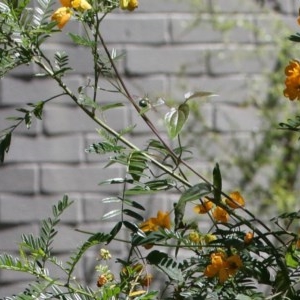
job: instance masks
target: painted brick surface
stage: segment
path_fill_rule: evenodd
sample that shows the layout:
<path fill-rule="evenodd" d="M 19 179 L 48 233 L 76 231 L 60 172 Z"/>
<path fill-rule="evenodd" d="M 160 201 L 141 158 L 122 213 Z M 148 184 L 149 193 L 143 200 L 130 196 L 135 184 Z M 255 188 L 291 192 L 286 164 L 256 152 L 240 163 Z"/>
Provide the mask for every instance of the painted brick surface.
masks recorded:
<path fill-rule="evenodd" d="M 133 13 L 117 11 L 106 19 L 101 26 L 110 49 L 115 48 L 118 54 L 127 54 L 118 64 L 131 93 L 137 99 L 146 95 L 153 99 L 163 97 L 175 102 L 182 101 L 185 91 L 208 90 L 220 96 L 204 100 L 196 108 L 202 115 L 202 123 L 192 117 L 186 128 L 201 138 L 206 148 L 211 147 L 210 156 L 192 160 L 192 164 L 203 174 L 209 174 L 214 159 L 238 151 L 231 144 L 232 134 L 238 136 L 244 147 L 251 150 L 250 140 L 254 131 L 258 131 L 261 125 L 258 108 L 246 105 L 248 97 L 266 96 L 268 84 L 262 76 L 264 72 L 274 68 L 278 51 L 274 38 L 282 32 L 288 33 L 285 26 L 297 31 L 296 16 L 299 4 L 297 0 L 285 0 L 280 2 L 281 13 L 274 11 L 272 1 L 266 1 L 268 5 L 262 9 L 255 0 L 204 0 L 200 1 L 170 0 L 140 0 L 140 8 Z M 92 143 L 99 141 L 98 126 L 87 119 L 84 114 L 66 96 L 61 96 L 45 107 L 43 121 L 34 121 L 30 130 L 23 126 L 18 128 L 5 164 L 0 166 L 0 251 L 17 252 L 17 244 L 22 233 L 38 233 L 40 220 L 51 215 L 51 206 L 67 194 L 75 202 L 62 218 L 61 231 L 55 243 L 57 254 L 62 260 L 66 260 L 68 255 L 87 237 L 75 231 L 76 227 L 88 231 L 109 231 L 113 227 L 110 221 L 101 221 L 101 216 L 116 206 L 101 203 L 104 198 L 118 195 L 120 186 L 98 185 L 105 179 L 122 176 L 125 170 L 115 166 L 104 169 L 105 157 L 86 153 L 85 149 Z M 39 70 L 35 65 L 20 66 L 0 81 L 0 130 L 14 123 L 4 119 L 12 115 L 21 115 L 13 110 L 28 103 L 46 99 L 61 94 L 61 89 L 50 80 L 31 76 Z M 73 47 L 67 32 L 81 33 L 83 29 L 73 20 L 59 33 L 50 38 L 45 48 L 53 61 L 55 51 L 63 49 L 68 52 L 74 69 L 66 79 L 67 86 L 76 94 L 78 86 L 85 86 L 92 75 L 91 56 L 83 47 Z M 101 92 L 98 100 L 102 103 L 121 102 L 125 107 L 103 113 L 103 118 L 117 130 L 129 125 L 138 124 L 132 135 L 132 140 L 142 149 L 151 135 L 139 116 L 126 102 L 125 98 L 114 92 L 107 92 L 113 87 L 106 82 L 100 81 Z M 16 275 L 0 271 L 0 298 L 21 291 L 29 278 L 21 274 Z M 147 207 L 147 216 L 155 215 L 158 208 L 168 210 L 177 199 L 177 194 L 135 198 Z M 98 249 L 92 249 L 82 263 L 77 273 L 79 277 L 94 285 L 94 270 Z M 222 149 L 214 147 L 209 135 L 200 135 L 207 129 L 222 131 L 221 141 Z M 157 114 L 150 113 L 151 119 L 165 137 L 161 119 Z M 110 249 L 115 255 L 126 252 L 126 246 L 121 247 L 111 244 Z M 91 96 L 91 90 L 86 92 Z"/>

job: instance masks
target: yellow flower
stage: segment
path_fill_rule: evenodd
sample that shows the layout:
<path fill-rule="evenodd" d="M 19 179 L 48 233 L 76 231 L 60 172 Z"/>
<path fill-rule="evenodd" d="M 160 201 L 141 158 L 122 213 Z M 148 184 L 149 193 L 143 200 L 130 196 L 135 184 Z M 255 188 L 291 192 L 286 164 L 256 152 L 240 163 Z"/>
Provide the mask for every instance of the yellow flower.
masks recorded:
<path fill-rule="evenodd" d="M 93 7 L 85 0 L 73 0 L 72 2 L 71 0 L 72 7 L 75 9 L 82 10 L 82 11 L 91 9 Z"/>
<path fill-rule="evenodd" d="M 75 9 L 82 10 L 88 10 L 92 8 L 92 6 L 85 0 L 60 0 L 62 6 L 71 8 L 71 7 Z"/>
<path fill-rule="evenodd" d="M 59 29 L 62 29 L 70 19 L 72 15 L 72 11 L 69 8 L 65 7 L 60 7 L 62 8 L 58 8 L 53 14 L 51 18 L 52 20 L 57 22 L 57 27 L 58 25 Z"/>
<path fill-rule="evenodd" d="M 61 5 L 65 7 L 72 7 L 71 2 L 73 1 L 71 0 L 60 0 Z"/>
<path fill-rule="evenodd" d="M 138 0 L 120 0 L 120 5 L 121 9 L 126 10 L 132 11 L 137 8 L 139 3 Z"/>
<path fill-rule="evenodd" d="M 289 64 L 285 69 L 285 74 L 287 77 L 285 81 L 286 88 L 284 90 L 284 96 L 288 98 L 293 101 L 294 99 L 300 100 L 300 62 L 297 60 L 291 60 Z"/>
<path fill-rule="evenodd" d="M 107 260 L 111 259 L 111 255 L 109 251 L 110 250 L 103 249 L 103 247 L 100 251 L 100 256 L 103 260 Z"/>
<path fill-rule="evenodd" d="M 236 254 L 231 256 L 226 259 L 226 268 L 228 271 L 229 276 L 234 276 L 237 272 L 243 265 L 242 261 L 239 255 Z"/>
<path fill-rule="evenodd" d="M 244 239 L 245 244 L 250 244 L 252 242 L 254 235 L 254 233 L 253 232 L 249 232 L 245 234 Z"/>
<path fill-rule="evenodd" d="M 216 240 L 217 240 L 217 236 L 212 234 L 207 234 L 204 236 L 204 240 L 206 244 L 208 244 Z"/>
<path fill-rule="evenodd" d="M 212 203 L 214 202 L 212 202 L 207 199 L 205 199 L 206 200 L 202 201 L 202 203 L 197 205 L 193 208 L 194 212 L 200 214 L 204 214 L 211 210 L 214 204 Z"/>
<path fill-rule="evenodd" d="M 227 223 L 229 219 L 229 215 L 226 210 L 225 210 L 222 208 L 218 206 L 214 209 L 214 210 L 212 214 L 214 219 L 217 221 L 225 223 Z"/>
<path fill-rule="evenodd" d="M 168 212 L 165 213 L 159 210 L 157 213 L 157 217 L 155 219 L 154 217 L 150 218 L 141 224 L 140 227 L 144 232 L 154 231 L 158 231 L 160 227 L 161 228 L 165 229 L 163 228 L 169 229 L 171 228 L 171 224 L 170 217 Z"/>
<path fill-rule="evenodd" d="M 238 207 L 243 207 L 245 205 L 245 201 L 244 199 L 238 191 L 236 191 L 229 194 L 230 199 L 226 198 L 226 204 L 233 209 L 240 208 Z"/>
<path fill-rule="evenodd" d="M 224 253 L 220 252 L 216 252 L 218 253 L 213 253 L 211 256 L 211 264 L 209 264 L 206 268 L 204 272 L 204 275 L 210 278 L 214 277 L 218 277 L 220 283 L 224 283 L 228 278 L 234 276 L 237 272 L 242 266 L 243 265 L 241 259 L 239 255 L 233 255 L 227 258 Z"/>
<path fill-rule="evenodd" d="M 188 237 L 190 241 L 191 241 L 196 244 L 199 244 L 201 240 L 201 234 L 200 236 L 199 232 L 195 231 L 191 231 L 193 232 L 190 232 Z"/>
<path fill-rule="evenodd" d="M 204 272 L 204 275 L 210 278 L 213 277 L 217 276 L 220 271 L 224 266 L 225 260 L 225 256 L 222 252 L 218 252 L 216 253 L 212 253 L 211 256 L 211 264 L 209 264 L 206 268 Z"/>

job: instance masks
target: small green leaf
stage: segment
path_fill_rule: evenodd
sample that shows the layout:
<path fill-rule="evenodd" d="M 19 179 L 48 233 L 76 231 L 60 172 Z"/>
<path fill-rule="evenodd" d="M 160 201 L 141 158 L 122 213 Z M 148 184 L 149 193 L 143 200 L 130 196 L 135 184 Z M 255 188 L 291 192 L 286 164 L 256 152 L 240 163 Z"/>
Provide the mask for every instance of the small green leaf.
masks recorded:
<path fill-rule="evenodd" d="M 183 218 L 184 216 L 186 204 L 187 202 L 195 200 L 207 195 L 212 192 L 211 191 L 211 186 L 205 183 L 200 183 L 193 186 L 184 192 L 181 196 L 178 202 L 175 206 L 174 212 L 175 216 L 174 223 L 175 221 L 175 230 L 179 229 L 181 227 Z"/>
<path fill-rule="evenodd" d="M 107 243 L 110 243 L 118 233 L 122 227 L 122 222 L 120 221 L 116 223 L 114 227 L 110 232 L 110 236 L 107 241 Z"/>
<path fill-rule="evenodd" d="M 3 162 L 4 162 L 5 152 L 6 154 L 9 150 L 10 145 L 11 141 L 11 133 L 8 133 L 1 137 L 0 138 L 0 161 Z"/>
<path fill-rule="evenodd" d="M 144 171 L 147 167 L 147 157 L 146 159 L 142 152 L 138 151 L 133 151 L 130 155 L 128 161 L 128 172 L 135 181 L 139 181 L 141 176 L 143 176 Z"/>
<path fill-rule="evenodd" d="M 167 113 L 166 114 L 164 119 L 168 133 L 171 139 L 175 138 L 181 131 L 188 118 L 189 114 L 189 108 L 188 104 L 183 103 L 177 108 L 179 109 L 173 108 Z"/>
<path fill-rule="evenodd" d="M 100 220 L 106 220 L 113 217 L 117 216 L 121 214 L 121 210 L 119 209 L 115 210 L 113 210 L 103 215 L 102 219 Z"/>
<path fill-rule="evenodd" d="M 143 221 L 143 217 L 137 213 L 129 209 L 123 209 L 123 213 L 137 220 L 142 221 Z"/>
<path fill-rule="evenodd" d="M 96 43 L 93 41 L 89 40 L 82 36 L 77 35 L 72 33 L 69 33 L 69 35 L 74 43 L 78 45 L 90 47 L 94 45 Z"/>
<path fill-rule="evenodd" d="M 300 258 L 300 251 L 296 249 L 296 248 L 295 244 L 292 244 L 288 249 L 285 256 L 285 261 L 287 266 L 295 269 L 296 268 L 299 266 Z"/>
<path fill-rule="evenodd" d="M 205 97 L 212 96 L 216 96 L 216 94 L 210 92 L 204 91 L 197 91 L 195 92 L 187 92 L 184 96 L 184 97 L 186 100 L 187 101 L 191 99 Z"/>
<path fill-rule="evenodd" d="M 101 106 L 101 110 L 104 111 L 120 107 L 122 107 L 125 105 L 122 103 L 111 103 L 113 104 L 109 104 Z"/>
<path fill-rule="evenodd" d="M 214 197 L 215 201 L 220 202 L 221 200 L 222 182 L 222 178 L 220 169 L 218 164 L 217 162 L 213 170 L 213 177 L 214 193 Z"/>
<path fill-rule="evenodd" d="M 136 224 L 132 222 L 127 221 L 123 221 L 124 226 L 130 230 L 135 233 L 140 232 L 142 232 Z M 145 234 L 143 233 L 142 233 L 143 235 Z"/>
<path fill-rule="evenodd" d="M 154 265 L 156 267 L 164 273 L 171 279 L 179 282 L 183 282 L 184 280 L 181 270 L 178 268 L 178 264 L 170 257 L 165 253 L 161 252 L 157 250 L 154 250 L 148 254 L 146 258 L 150 264 Z"/>
<path fill-rule="evenodd" d="M 120 150 L 126 149 L 122 146 L 118 146 L 106 141 L 104 141 L 102 142 L 96 143 L 89 146 L 85 151 L 89 153 L 93 153 L 102 154 L 114 152 L 118 153 L 122 151 Z"/>

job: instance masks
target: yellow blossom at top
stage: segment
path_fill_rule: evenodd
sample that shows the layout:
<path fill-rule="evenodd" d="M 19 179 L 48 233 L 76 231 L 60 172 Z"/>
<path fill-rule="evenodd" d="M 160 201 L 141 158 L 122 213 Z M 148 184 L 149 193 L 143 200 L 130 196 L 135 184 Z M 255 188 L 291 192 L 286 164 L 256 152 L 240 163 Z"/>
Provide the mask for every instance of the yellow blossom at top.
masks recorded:
<path fill-rule="evenodd" d="M 62 6 L 67 7 L 71 7 L 75 9 L 84 10 L 88 10 L 92 8 L 90 4 L 85 0 L 60 0 Z"/>
<path fill-rule="evenodd" d="M 70 19 L 72 15 L 72 12 L 71 8 L 72 8 L 76 10 L 83 11 L 91 9 L 93 7 L 85 0 L 60 0 L 62 7 L 58 8 L 53 14 L 51 18 L 52 20 L 57 22 L 57 26 L 61 29 L 63 28 Z"/>
<path fill-rule="evenodd" d="M 159 210 L 157 213 L 157 217 L 156 218 L 154 217 L 150 218 L 141 224 L 140 227 L 144 232 L 154 231 L 158 231 L 160 229 L 158 228 L 163 228 L 170 229 L 171 227 L 171 223 L 170 219 L 169 212 L 163 212 Z"/>
<path fill-rule="evenodd" d="M 83 11 L 88 10 L 92 8 L 90 4 L 85 0 L 73 0 L 71 3 L 73 8 L 76 9 L 81 10 Z"/>
<path fill-rule="evenodd" d="M 65 7 L 72 7 L 71 2 L 73 1 L 71 0 L 60 0 L 61 5 Z"/>
<path fill-rule="evenodd" d="M 212 253 L 211 256 L 211 264 L 209 264 L 206 268 L 204 272 L 204 275 L 210 278 L 214 277 L 218 277 L 220 283 L 224 283 L 228 278 L 234 276 L 237 272 L 242 266 L 243 264 L 241 259 L 239 255 L 236 254 L 228 257 L 223 253 L 222 252 L 218 252 L 216 253 Z"/>
<path fill-rule="evenodd" d="M 235 191 L 229 194 L 229 198 L 226 198 L 226 204 L 233 209 L 240 208 L 238 207 L 243 207 L 245 205 L 245 201 L 241 194 L 237 191 Z"/>
<path fill-rule="evenodd" d="M 54 13 L 51 18 L 52 20 L 57 22 L 57 27 L 58 25 L 59 29 L 62 29 L 70 19 L 72 15 L 72 11 L 67 7 L 60 7 L 62 8 L 58 8 Z"/>
<path fill-rule="evenodd" d="M 294 99 L 300 100 L 300 62 L 297 60 L 291 60 L 289 64 L 285 69 L 285 75 L 287 76 L 285 82 L 286 87 L 284 90 L 284 96 L 288 98 L 293 101 Z"/>
<path fill-rule="evenodd" d="M 139 4 L 138 0 L 120 0 L 120 5 L 121 9 L 126 10 L 132 11 L 137 8 Z"/>
<path fill-rule="evenodd" d="M 214 205 L 212 201 L 210 201 L 207 199 L 205 199 L 206 200 L 202 201 L 202 203 L 197 205 L 193 208 L 194 212 L 200 214 L 204 214 L 211 210 L 213 206 Z"/>

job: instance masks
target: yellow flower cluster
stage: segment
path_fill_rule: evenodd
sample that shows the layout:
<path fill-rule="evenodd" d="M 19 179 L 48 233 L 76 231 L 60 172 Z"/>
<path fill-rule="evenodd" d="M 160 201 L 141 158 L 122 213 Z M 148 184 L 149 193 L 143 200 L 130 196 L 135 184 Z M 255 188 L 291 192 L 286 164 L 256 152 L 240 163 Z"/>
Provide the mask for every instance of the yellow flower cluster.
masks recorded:
<path fill-rule="evenodd" d="M 200 204 L 195 206 L 193 211 L 199 214 L 204 214 L 208 212 L 212 209 L 213 209 L 212 215 L 215 220 L 219 222 L 227 223 L 229 219 L 229 215 L 227 211 L 221 207 L 219 206 L 215 206 L 213 202 L 206 198 L 201 202 L 203 203 Z M 245 201 L 241 194 L 237 191 L 235 191 L 229 194 L 229 198 L 226 198 L 224 201 L 230 208 L 235 209 L 242 207 L 245 205 Z"/>
<path fill-rule="evenodd" d="M 239 255 L 235 254 L 228 257 L 222 252 L 215 252 L 217 253 L 212 253 L 210 257 L 211 261 L 211 265 L 210 263 L 206 268 L 204 272 L 204 275 L 210 278 L 214 277 L 218 277 L 220 283 L 224 283 L 228 278 L 234 276 L 237 272 L 242 266 L 243 264 L 241 259 Z"/>
<path fill-rule="evenodd" d="M 161 228 L 165 229 L 170 229 L 171 227 L 171 223 L 170 219 L 169 212 L 163 212 L 159 210 L 157 213 L 157 217 L 154 217 L 150 218 L 141 224 L 140 227 L 142 231 L 147 232 L 153 231 L 157 231 Z"/>
<path fill-rule="evenodd" d="M 120 5 L 121 9 L 126 10 L 132 11 L 137 8 L 139 3 L 138 0 L 120 0 Z"/>
<path fill-rule="evenodd" d="M 300 100 L 300 62 L 297 60 L 291 60 L 289 64 L 285 69 L 285 75 L 287 76 L 285 82 L 286 87 L 284 90 L 284 96 L 288 98 L 293 101 L 294 99 Z"/>
<path fill-rule="evenodd" d="M 58 8 L 53 14 L 51 18 L 51 20 L 56 21 L 59 28 L 60 29 L 62 29 L 70 19 L 73 14 L 72 8 L 73 9 L 79 11 L 85 11 L 90 9 L 93 7 L 85 0 L 60 0 L 62 7 Z"/>

